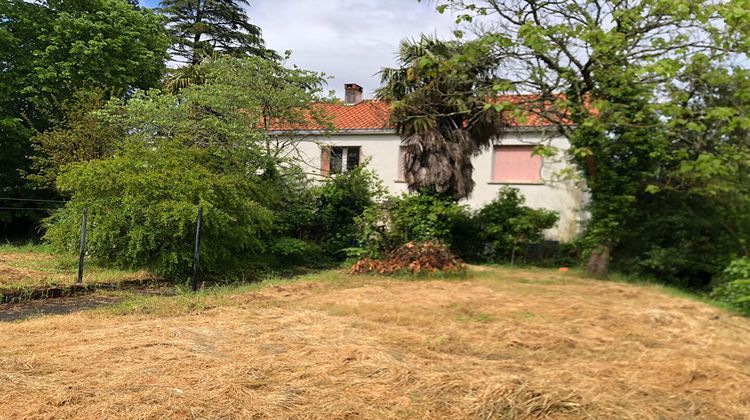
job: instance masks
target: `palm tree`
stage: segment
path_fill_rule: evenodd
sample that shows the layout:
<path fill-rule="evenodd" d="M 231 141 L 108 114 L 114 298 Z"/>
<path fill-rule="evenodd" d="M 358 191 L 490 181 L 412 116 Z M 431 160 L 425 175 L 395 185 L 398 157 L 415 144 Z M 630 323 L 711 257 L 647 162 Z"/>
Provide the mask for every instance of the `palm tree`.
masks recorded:
<path fill-rule="evenodd" d="M 168 92 L 175 94 L 179 91 L 190 86 L 199 85 L 203 84 L 205 76 L 200 63 L 193 65 L 187 65 L 172 69 L 168 69 L 165 76 L 163 84 L 163 89 Z M 212 60 L 215 58 L 207 58 L 203 61 Z"/>
<path fill-rule="evenodd" d="M 405 179 L 411 191 L 424 191 L 449 196 L 456 200 L 468 197 L 474 189 L 472 157 L 489 147 L 508 125 L 501 104 L 494 100 L 500 90 L 508 87 L 496 74 L 498 63 L 490 48 L 481 42 L 443 41 L 424 35 L 418 40 L 406 40 L 401 42 L 398 68 L 385 68 L 380 71 L 382 87 L 376 92 L 378 98 L 392 103 L 392 123 L 400 136 L 405 150 L 403 160 Z"/>

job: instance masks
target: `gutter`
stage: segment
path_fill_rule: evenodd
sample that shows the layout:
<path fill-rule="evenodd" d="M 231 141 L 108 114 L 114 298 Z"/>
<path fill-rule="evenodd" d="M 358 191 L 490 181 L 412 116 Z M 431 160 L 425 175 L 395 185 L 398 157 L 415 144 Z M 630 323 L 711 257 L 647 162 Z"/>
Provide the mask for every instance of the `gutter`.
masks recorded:
<path fill-rule="evenodd" d="M 282 130 L 271 130 L 268 132 L 272 135 L 316 135 L 329 137 L 329 136 L 352 135 L 397 135 L 396 129 L 350 129 L 333 131 L 315 130 L 286 131 Z M 508 127 L 506 131 L 510 133 L 527 132 L 534 132 L 555 131 L 557 126 L 551 125 L 546 125 L 544 126 L 526 126 Z"/>

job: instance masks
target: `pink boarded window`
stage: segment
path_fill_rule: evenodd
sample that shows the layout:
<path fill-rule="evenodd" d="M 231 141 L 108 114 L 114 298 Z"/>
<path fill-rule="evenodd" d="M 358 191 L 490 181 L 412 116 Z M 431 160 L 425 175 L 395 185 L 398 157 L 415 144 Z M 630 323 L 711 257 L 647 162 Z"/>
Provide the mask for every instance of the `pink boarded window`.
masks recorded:
<path fill-rule="evenodd" d="M 492 180 L 499 182 L 537 183 L 541 181 L 541 174 L 542 160 L 541 156 L 532 156 L 534 146 L 498 146 L 494 147 L 493 172 Z"/>

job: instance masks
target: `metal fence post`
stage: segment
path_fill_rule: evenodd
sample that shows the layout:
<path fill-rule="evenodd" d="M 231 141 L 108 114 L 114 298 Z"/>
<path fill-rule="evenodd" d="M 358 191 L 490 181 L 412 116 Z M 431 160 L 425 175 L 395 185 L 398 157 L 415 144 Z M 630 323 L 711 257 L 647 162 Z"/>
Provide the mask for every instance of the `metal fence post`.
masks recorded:
<path fill-rule="evenodd" d="M 82 223 L 81 228 L 80 246 L 79 255 L 79 263 L 77 280 L 77 284 L 82 284 L 83 280 L 84 266 L 84 262 L 85 248 L 87 228 L 88 209 L 84 208 Z"/>
<path fill-rule="evenodd" d="M 201 206 L 198 210 L 198 213 L 196 223 L 196 233 L 195 238 L 194 259 L 193 263 L 192 284 L 192 290 L 197 292 L 197 278 L 199 266 L 200 254 L 200 241 L 201 229 L 202 215 L 203 211 Z"/>

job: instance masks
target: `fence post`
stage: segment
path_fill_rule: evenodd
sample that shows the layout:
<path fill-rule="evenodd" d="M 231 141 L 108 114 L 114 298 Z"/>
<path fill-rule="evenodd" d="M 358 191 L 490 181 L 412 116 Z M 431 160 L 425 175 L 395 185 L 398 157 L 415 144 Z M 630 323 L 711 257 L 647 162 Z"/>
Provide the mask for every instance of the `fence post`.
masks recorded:
<path fill-rule="evenodd" d="M 83 280 L 84 266 L 84 262 L 85 248 L 87 228 L 88 209 L 84 208 L 82 223 L 81 228 L 80 246 L 79 255 L 79 263 L 77 280 L 77 284 L 82 284 Z"/>
<path fill-rule="evenodd" d="M 192 284 L 192 289 L 194 292 L 197 291 L 197 278 L 199 266 L 200 254 L 200 238 L 201 232 L 202 212 L 202 207 L 199 207 L 198 212 L 196 223 L 196 233 L 195 238 L 194 259 L 193 263 Z"/>

